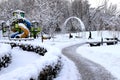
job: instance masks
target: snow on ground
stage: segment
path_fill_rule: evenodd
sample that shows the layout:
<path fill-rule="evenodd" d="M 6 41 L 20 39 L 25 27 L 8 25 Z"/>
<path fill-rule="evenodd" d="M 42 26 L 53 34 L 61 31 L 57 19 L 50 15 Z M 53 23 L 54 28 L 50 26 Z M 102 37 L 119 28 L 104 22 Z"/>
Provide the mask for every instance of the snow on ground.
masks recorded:
<path fill-rule="evenodd" d="M 1 44 L 0 42 L 0 58 L 4 56 L 4 55 L 8 55 L 8 52 L 9 54 L 11 50 L 11 46 L 6 44 Z"/>
<path fill-rule="evenodd" d="M 62 59 L 63 65 L 63 67 L 60 73 L 57 78 L 53 79 L 56 80 L 81 80 L 81 76 L 78 71 L 74 63 L 66 57 L 64 55 Z"/>
<path fill-rule="evenodd" d="M 48 51 L 45 56 L 40 56 L 32 52 L 30 52 L 24 51 L 17 47 L 17 48 L 12 49 L 12 55 L 13 57 L 12 62 L 9 67 L 8 67 L 4 69 L 3 68 L 1 72 L 0 70 L 1 75 L 0 73 L 0 79 L 3 80 L 29 80 L 30 77 L 31 79 L 31 77 L 37 80 L 37 76 L 38 76 L 40 71 L 42 71 L 43 67 L 44 69 L 46 65 L 52 65 L 54 68 L 54 63 L 57 63 L 58 57 L 59 55 L 60 57 L 60 53 L 59 50 L 56 49 L 56 52 L 52 50 L 50 51 L 49 49 L 49 53 Z"/>
<path fill-rule="evenodd" d="M 120 47 L 118 46 L 120 45 L 107 46 L 103 45 L 105 46 L 97 47 L 90 47 L 87 45 L 88 46 L 84 45 L 86 46 L 82 46 L 78 49 L 78 53 L 81 52 L 80 54 L 89 59 L 96 62 L 96 63 L 100 64 L 108 70 L 116 77 L 119 79 L 120 79 L 119 74 L 120 76 L 120 71 L 119 73 L 120 69 L 119 70 L 120 65 L 119 63 L 120 54 L 119 56 L 120 52 L 118 51 Z M 74 37 L 78 34 L 73 34 L 72 33 L 73 37 L 72 39 L 69 39 L 68 34 L 64 35 L 57 35 L 55 39 L 53 40 L 48 41 L 44 41 L 44 43 L 57 47 L 62 50 L 65 46 L 66 47 L 76 44 L 85 43 L 87 41 L 91 41 L 87 39 L 89 35 L 88 31 L 87 33 L 83 34 L 86 36 L 83 38 L 76 38 Z M 119 37 L 119 32 L 103 31 L 95 31 L 93 32 L 92 33 L 92 40 L 97 40 L 101 41 L 101 36 L 103 39 L 108 38 Z M 98 62 L 101 60 L 101 63 Z M 86 54 L 83 53 L 86 52 Z M 90 49 L 93 48 L 92 50 Z M 82 51 L 81 49 L 82 47 Z M 73 80 L 75 80 L 74 78 Z M 104 52 L 105 51 L 107 52 Z M 105 65 L 107 66 L 104 66 Z"/>
<path fill-rule="evenodd" d="M 46 48 L 47 48 L 48 52 L 47 51 L 47 56 L 42 57 L 35 54 L 31 52 L 23 51 L 22 50 L 18 48 L 14 48 L 12 51 L 13 58 L 13 62 L 8 68 L 4 69 L 0 72 L 0 79 L 7 80 L 9 77 L 9 79 L 13 79 L 14 78 L 16 80 L 21 77 L 23 78 L 20 79 L 25 80 L 23 79 L 27 80 L 27 78 L 31 75 L 35 77 L 40 69 L 40 68 L 44 67 L 44 64 L 52 64 L 52 62 L 55 62 L 57 58 L 56 56 L 60 56 L 60 54 L 63 58 L 62 57 L 63 64 L 64 64 L 62 69 L 60 73 L 56 79 L 54 80 L 78 80 L 79 77 L 80 79 L 77 69 L 75 65 L 72 61 L 67 59 L 66 57 L 61 54 L 61 50 L 66 47 L 76 44 L 84 43 L 89 40 L 87 40 L 89 33 L 86 33 L 84 37 L 85 38 L 76 38 L 74 37 L 78 34 L 72 34 L 73 36 L 73 38 L 69 39 L 68 34 L 64 35 L 65 34 L 56 35 L 54 39 L 46 40 L 42 43 L 40 38 L 37 39 L 33 41 L 29 41 L 25 42 L 26 41 L 21 41 L 21 43 L 24 43 L 29 44 L 42 46 Z M 83 53 L 80 53 L 80 54 L 87 58 L 92 60 L 102 65 L 108 69 L 110 71 L 109 69 L 111 69 L 111 74 L 112 72 L 115 76 L 120 75 L 117 73 L 120 73 L 119 71 L 120 69 L 118 68 L 119 64 L 119 51 L 118 53 L 119 46 L 116 45 L 116 47 L 114 46 L 109 47 L 107 46 L 97 47 L 93 47 L 91 48 L 87 46 L 83 46 L 78 49 L 78 53 L 79 51 Z M 95 39 L 100 39 L 102 35 L 103 38 L 110 37 L 114 35 L 115 37 L 114 33 L 111 33 L 107 31 L 102 32 L 104 33 L 100 32 L 92 32 L 92 37 L 95 41 Z M 106 50 L 106 52 L 100 52 L 104 50 Z M 1 42 L 4 41 L 6 40 L 1 40 Z M 113 52 L 109 51 L 112 50 Z M 115 49 L 116 53 L 114 51 Z M 110 68 L 108 68 L 106 66 L 107 66 Z M 5 77 L 8 76 L 7 78 Z M 12 74 L 12 78 L 11 76 Z M 23 75 L 24 77 L 22 77 Z M 25 74 L 27 75 L 24 75 Z"/>
<path fill-rule="evenodd" d="M 44 40 L 44 42 L 42 43 L 49 45 L 59 48 L 61 51 L 63 48 L 68 47 L 68 46 L 75 45 L 75 44 L 83 43 L 87 41 L 86 39 L 82 39 L 82 38 L 75 38 L 75 36 L 78 36 L 78 34 L 75 33 L 72 33 L 73 36 L 73 38 L 69 39 L 69 34 L 59 34 L 59 35 L 56 35 L 54 39 L 50 39 L 50 40 Z M 36 42 L 41 42 L 40 39 L 36 40 Z M 39 41 L 38 41 L 39 40 Z"/>
<path fill-rule="evenodd" d="M 77 53 L 78 53 L 84 57 L 92 61 L 101 65 L 106 68 L 109 72 L 111 72 L 113 76 L 114 76 L 119 80 L 120 80 L 120 50 L 119 52 L 120 48 L 120 44 L 107 46 L 107 45 L 100 46 L 96 47 L 91 47 L 87 44 L 83 46 L 81 46 L 77 49 Z M 105 36 L 107 35 L 105 32 L 104 37 L 111 37 L 109 36 Z M 99 37 L 95 36 L 94 35 L 94 39 L 96 37 L 97 38 Z M 96 33 L 93 34 L 96 35 Z"/>
<path fill-rule="evenodd" d="M 0 75 L 2 75 L 6 73 L 10 72 L 18 68 L 23 67 L 34 62 L 35 61 L 41 58 L 42 57 L 38 55 L 33 53 L 34 52 L 30 52 L 24 51 L 17 47 L 18 48 L 15 48 L 11 50 L 12 62 L 7 68 L 3 69 L 0 71 Z"/>
<path fill-rule="evenodd" d="M 51 48 L 53 49 L 49 49 L 49 52 L 45 54 L 48 54 L 43 57 L 35 54 L 36 53 L 24 51 L 17 47 L 17 48 L 12 49 L 12 63 L 9 65 L 10 66 L 6 68 L 1 70 L 0 73 L 0 79 L 5 80 L 28 80 L 31 76 L 31 74 L 33 78 L 37 78 L 35 77 L 38 76 L 39 71 L 41 71 L 41 69 L 45 67 L 46 64 L 50 65 L 49 64 L 53 65 L 53 61 L 54 63 L 58 63 L 55 61 L 57 61 L 57 57 L 61 55 L 62 57 L 61 59 L 62 59 L 63 64 L 63 68 L 58 76 L 55 80 L 61 80 L 61 79 L 65 80 L 69 79 L 70 80 L 78 80 L 79 77 L 80 79 L 80 75 L 79 75 L 74 63 L 66 58 L 66 57 L 62 55 L 61 54 L 59 50 L 57 48 L 53 47 Z M 70 67 L 68 69 L 68 66 L 72 66 Z M 53 50 L 54 48 L 55 50 L 55 51 Z"/>
<path fill-rule="evenodd" d="M 61 35 L 58 35 L 56 39 L 52 40 L 54 39 L 49 40 L 45 40 L 44 43 L 41 43 L 41 39 L 37 39 L 31 42 L 32 41 L 26 41 L 28 42 L 22 41 L 19 43 L 30 44 L 37 46 L 35 45 L 37 45 L 47 48 L 48 52 L 46 53 L 47 55 L 43 57 L 39 56 L 34 53 L 25 51 L 22 50 L 17 47 L 17 48 L 12 49 L 12 54 L 13 58 L 12 63 L 8 68 L 3 69 L 0 73 L 0 79 L 4 80 L 11 79 L 16 79 L 16 80 L 18 79 L 27 80 L 29 76 L 30 78 L 32 74 L 34 77 L 38 75 L 37 74 L 40 68 L 44 67 L 43 65 L 52 63 L 55 62 L 58 56 L 62 56 L 63 67 L 60 73 L 56 79 L 54 80 L 68 80 L 66 79 L 73 80 L 77 80 L 81 77 L 80 76 L 74 63 L 61 54 L 61 49 L 68 46 L 75 44 L 76 44 L 82 41 L 83 42 L 82 40 L 73 38 L 71 39 L 68 38 L 68 36 L 64 36 L 64 38 L 61 37 Z M 1 40 L 1 42 L 7 42 L 10 40 Z M 35 65 L 39 65 L 39 69 L 37 66 Z M 11 41 L 14 42 L 16 41 Z M 72 67 L 67 67 L 70 66 Z M 25 76 L 23 75 L 26 74 Z M 16 43 L 18 43 L 17 41 Z M 31 69 L 32 68 L 34 69 Z M 7 76 L 9 77 L 6 77 Z M 25 77 L 22 77 L 23 76 Z M 21 77 L 23 78 L 20 78 Z"/>

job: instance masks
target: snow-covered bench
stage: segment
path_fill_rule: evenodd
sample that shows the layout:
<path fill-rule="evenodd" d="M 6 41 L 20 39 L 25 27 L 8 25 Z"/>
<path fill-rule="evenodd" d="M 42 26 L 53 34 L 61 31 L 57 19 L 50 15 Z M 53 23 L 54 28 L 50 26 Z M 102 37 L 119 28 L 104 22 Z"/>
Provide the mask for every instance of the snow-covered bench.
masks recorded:
<path fill-rule="evenodd" d="M 107 38 L 103 39 L 92 39 L 88 41 L 87 40 L 87 44 L 89 44 L 91 46 L 99 46 L 105 43 L 108 45 L 113 45 L 118 43 L 118 42 L 117 38 Z"/>

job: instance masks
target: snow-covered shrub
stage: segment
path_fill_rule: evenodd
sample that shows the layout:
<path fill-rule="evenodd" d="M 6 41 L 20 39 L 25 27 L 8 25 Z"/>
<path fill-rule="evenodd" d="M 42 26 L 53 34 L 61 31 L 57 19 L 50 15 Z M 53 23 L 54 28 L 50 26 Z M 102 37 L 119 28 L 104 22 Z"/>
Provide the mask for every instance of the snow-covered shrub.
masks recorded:
<path fill-rule="evenodd" d="M 54 67 L 50 65 L 48 65 L 41 71 L 39 77 L 38 75 L 38 80 L 53 80 L 53 78 L 56 78 L 61 69 L 62 65 L 61 61 L 59 59 L 58 61 L 55 65 Z"/>
<path fill-rule="evenodd" d="M 3 68 L 7 67 L 11 62 L 11 51 L 10 53 L 11 48 L 10 45 L 4 44 L 0 44 L 0 69 Z"/>
<path fill-rule="evenodd" d="M 19 47 L 26 51 L 29 51 L 34 52 L 40 55 L 44 56 L 47 51 L 45 48 L 38 46 L 34 46 L 30 44 L 23 44 L 12 42 L 6 44 L 10 44 L 12 48 L 15 47 Z"/>
<path fill-rule="evenodd" d="M 51 50 L 49 53 L 49 50 L 46 54 L 39 59 L 35 61 L 36 62 L 30 64 L 23 67 L 18 68 L 8 73 L 1 75 L 0 78 L 2 80 L 52 80 L 57 77 L 57 76 L 61 70 L 62 66 L 61 58 L 59 54 L 59 56 L 57 55 L 52 55 L 56 53 L 51 54 Z"/>
<path fill-rule="evenodd" d="M 11 72 L 0 76 L 0 79 L 5 80 L 9 80 L 7 79 L 12 80 L 52 80 L 57 77 L 57 76 L 61 70 L 62 66 L 61 57 L 60 52 L 55 48 L 53 48 L 57 51 L 53 51 L 52 48 L 44 47 L 42 45 L 42 47 L 39 45 L 28 44 L 24 43 L 10 42 L 5 42 L 6 44 L 10 44 L 12 48 L 15 47 L 19 47 L 26 51 L 31 51 L 36 53 L 40 55 L 45 55 L 43 56 L 38 60 L 36 61 L 35 62 L 23 67 L 16 69 L 15 70 Z"/>
<path fill-rule="evenodd" d="M 56 78 L 59 72 L 60 72 L 62 65 L 61 61 L 60 61 L 60 57 L 59 60 L 56 63 L 52 62 L 52 65 L 51 64 L 45 64 L 46 65 L 42 64 L 42 65 L 44 65 L 43 67 L 38 74 L 36 77 L 32 76 L 28 78 L 28 80 L 53 80 L 54 78 Z M 46 62 L 45 62 L 46 63 Z M 36 78 L 37 77 L 37 78 Z"/>

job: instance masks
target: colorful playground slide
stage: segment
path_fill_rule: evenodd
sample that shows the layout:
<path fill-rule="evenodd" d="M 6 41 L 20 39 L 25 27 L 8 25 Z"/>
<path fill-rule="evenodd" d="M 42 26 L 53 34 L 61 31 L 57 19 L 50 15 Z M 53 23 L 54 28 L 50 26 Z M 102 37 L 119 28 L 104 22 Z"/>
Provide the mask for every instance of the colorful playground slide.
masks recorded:
<path fill-rule="evenodd" d="M 39 22 L 35 21 L 31 22 L 27 19 L 25 17 L 25 12 L 20 10 L 17 10 L 13 12 L 13 17 L 10 17 L 12 18 L 7 21 L 8 22 L 3 22 L 2 25 L 2 31 L 4 36 L 9 37 L 11 38 L 9 39 L 15 38 L 13 39 L 18 38 L 30 38 L 28 37 L 36 38 L 38 33 L 41 31 L 41 27 L 39 27 Z M 12 35 L 11 33 L 12 31 Z"/>
<path fill-rule="evenodd" d="M 27 38 L 28 37 L 30 33 L 26 26 L 24 24 L 20 23 L 18 25 L 19 27 L 23 32 L 20 34 L 19 35 L 20 38 Z"/>
<path fill-rule="evenodd" d="M 29 35 L 30 33 L 29 29 L 23 23 L 18 23 L 18 28 L 17 28 L 19 30 L 15 31 L 16 32 L 11 35 L 11 38 L 27 38 Z M 20 31 L 19 31 L 20 30 Z"/>

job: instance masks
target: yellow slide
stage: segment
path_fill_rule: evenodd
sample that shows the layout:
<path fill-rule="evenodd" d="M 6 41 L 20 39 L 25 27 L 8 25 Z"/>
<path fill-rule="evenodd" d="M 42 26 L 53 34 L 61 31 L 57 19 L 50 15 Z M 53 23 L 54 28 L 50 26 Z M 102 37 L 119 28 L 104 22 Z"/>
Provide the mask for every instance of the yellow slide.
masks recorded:
<path fill-rule="evenodd" d="M 18 24 L 19 28 L 24 32 L 18 36 L 21 38 L 27 38 L 28 37 L 30 33 L 26 26 L 24 24 L 20 23 Z"/>

